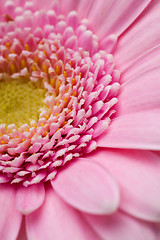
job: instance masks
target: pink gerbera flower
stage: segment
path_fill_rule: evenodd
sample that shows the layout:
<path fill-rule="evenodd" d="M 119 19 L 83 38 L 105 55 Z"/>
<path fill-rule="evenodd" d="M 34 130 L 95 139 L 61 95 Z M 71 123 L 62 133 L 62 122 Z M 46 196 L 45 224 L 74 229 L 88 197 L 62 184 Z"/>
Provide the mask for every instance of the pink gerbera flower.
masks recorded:
<path fill-rule="evenodd" d="M 83 1 L 65 0 L 27 1 L 21 0 L 11 1 L 0 0 L 0 214 L 0 239 L 7 240 L 108 240 L 160 240 L 160 183 L 160 131 L 159 111 L 160 99 L 160 36 L 159 26 L 160 16 L 160 0 L 120 0 L 95 0 Z"/>

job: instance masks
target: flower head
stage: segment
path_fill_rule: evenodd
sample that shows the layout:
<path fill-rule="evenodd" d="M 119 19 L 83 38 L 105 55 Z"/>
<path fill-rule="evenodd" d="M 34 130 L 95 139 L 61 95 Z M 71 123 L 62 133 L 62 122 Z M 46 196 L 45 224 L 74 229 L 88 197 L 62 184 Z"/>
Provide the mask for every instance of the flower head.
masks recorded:
<path fill-rule="evenodd" d="M 98 40 L 96 35 L 86 26 L 87 22 L 82 19 L 80 23 L 76 11 L 69 12 L 67 16 L 58 14 L 53 10 L 49 10 L 46 14 L 42 9 L 34 12 L 27 9 L 22 13 L 16 13 L 17 8 L 14 8 L 10 18 L 14 16 L 14 20 L 4 21 L 1 42 L 2 53 L 1 58 L 1 92 L 2 99 L 1 103 L 2 107 L 1 116 L 1 164 L 4 169 L 2 176 L 6 182 L 17 183 L 21 182 L 25 186 L 37 183 L 41 181 L 45 182 L 54 178 L 57 172 L 65 163 L 92 151 L 96 148 L 96 137 L 100 135 L 109 125 L 111 116 L 115 111 L 112 107 L 118 102 L 116 97 L 120 85 L 118 82 L 119 74 L 114 68 L 113 56 L 100 49 Z M 6 2 L 6 8 L 9 8 L 11 3 Z M 3 18 L 6 20 L 6 14 Z M 9 171 L 5 172 L 7 167 Z"/>
<path fill-rule="evenodd" d="M 0 0 L 1 7 L 0 14 L 0 160 L 0 201 L 2 205 L 7 197 L 7 204 L 0 219 L 0 237 L 7 240 L 17 239 L 23 216 L 28 239 L 67 240 L 77 237 L 76 240 L 100 240 L 104 239 L 143 240 L 157 240 L 159 235 L 158 226 L 160 219 L 160 211 L 158 201 L 160 193 L 159 180 L 159 153 L 152 151 L 159 150 L 159 135 L 157 131 L 159 95 L 159 71 L 158 67 L 159 53 L 159 34 L 156 27 L 158 11 L 160 5 L 158 1 L 112 1 L 78 1 L 28 1 L 18 0 L 14 2 Z M 147 35 L 146 28 L 152 20 L 151 32 Z M 143 34 L 151 38 L 143 44 Z M 12 219 L 7 220 L 10 210 Z M 19 239 L 23 238 L 20 231 Z M 9 231 L 6 230 L 6 220 Z M 141 239 L 139 231 L 143 232 Z"/>

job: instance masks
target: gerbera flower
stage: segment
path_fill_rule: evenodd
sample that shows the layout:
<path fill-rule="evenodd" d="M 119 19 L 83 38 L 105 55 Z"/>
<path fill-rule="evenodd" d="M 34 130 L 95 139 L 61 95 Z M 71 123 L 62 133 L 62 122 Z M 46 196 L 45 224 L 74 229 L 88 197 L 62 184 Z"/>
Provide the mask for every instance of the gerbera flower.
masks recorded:
<path fill-rule="evenodd" d="M 160 126 L 159 115 L 160 93 L 159 89 L 160 79 L 160 36 L 159 32 L 160 8 L 160 0 L 133 0 L 125 1 L 102 0 L 76 1 L 71 0 L 51 1 L 26 1 L 20 0 L 14 1 L 0 1 L 0 122 L 0 239 L 9 240 L 36 240 L 71 240 L 156 240 L 160 239 L 159 225 L 160 221 L 160 206 L 159 202 L 160 194 L 160 163 L 159 159 L 160 139 L 159 132 Z"/>

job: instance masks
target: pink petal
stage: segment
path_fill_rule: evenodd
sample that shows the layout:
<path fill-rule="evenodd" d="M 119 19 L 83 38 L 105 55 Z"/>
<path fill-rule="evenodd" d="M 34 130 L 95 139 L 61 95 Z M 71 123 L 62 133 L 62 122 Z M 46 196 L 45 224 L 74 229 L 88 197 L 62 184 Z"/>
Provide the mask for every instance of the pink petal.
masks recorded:
<path fill-rule="evenodd" d="M 39 208 L 42 204 L 45 198 L 45 190 L 43 184 L 36 184 L 26 187 L 23 186 L 18 188 L 18 190 L 16 196 L 16 206 L 17 210 L 23 213 L 24 214 L 28 214 L 34 211 Z"/>
<path fill-rule="evenodd" d="M 160 157 L 153 153 L 148 151 L 130 150 L 108 150 L 102 149 L 93 154 L 90 155 L 89 160 L 97 162 L 106 168 L 115 178 L 119 184 L 121 192 L 121 197 L 120 208 L 136 217 L 146 220 L 153 221 L 160 221 L 160 206 L 159 202 L 160 196 Z"/>
<path fill-rule="evenodd" d="M 158 44 L 158 45 L 150 49 L 142 54 L 143 55 L 138 56 L 131 61 L 128 61 L 128 64 L 124 64 L 126 65 L 122 66 L 126 68 L 123 70 L 123 74 L 121 80 L 120 78 L 121 82 L 126 82 L 134 79 L 137 77 L 139 77 L 144 74 L 148 74 L 146 73 L 149 72 L 153 71 L 153 73 L 158 74 L 159 70 L 160 52 L 160 44 Z M 154 77 L 154 74 L 153 75 Z"/>
<path fill-rule="evenodd" d="M 127 30 L 122 36 L 119 40 L 118 43 L 115 53 L 116 65 L 117 63 L 118 68 L 121 72 L 124 71 L 129 64 L 138 57 L 142 55 L 147 51 L 156 46 L 160 43 L 160 31 L 158 31 L 159 27 L 160 17 L 159 11 L 160 13 L 160 1 L 158 0 L 153 0 L 149 5 L 143 13 L 138 19 L 133 26 Z"/>
<path fill-rule="evenodd" d="M 28 240 L 26 234 L 26 229 L 25 218 L 23 218 L 20 230 L 17 240 Z"/>
<path fill-rule="evenodd" d="M 93 232 L 88 226 L 84 220 L 83 220 L 78 212 L 69 206 L 58 197 L 51 187 L 46 191 L 46 198 L 44 203 L 42 207 L 36 211 L 26 216 L 26 223 L 28 239 L 31 240 L 45 240 L 43 239 L 50 240 L 69 240 L 73 239 L 80 240 L 88 240 L 90 239 L 95 240 L 99 240 Z"/>
<path fill-rule="evenodd" d="M 0 221 L 0 239 L 9 240 L 15 240 L 18 235 L 18 234 L 20 228 L 22 217 L 22 216 L 15 208 L 15 199 L 16 191 L 14 187 L 7 184 L 0 184 L 0 216 L 1 214 Z"/>
<path fill-rule="evenodd" d="M 103 134 L 96 140 L 99 147 L 123 148 L 139 149 L 160 150 L 160 113 L 159 109 L 153 109 L 151 110 L 142 112 L 132 113 L 125 115 L 120 116 L 112 120 L 110 125 L 107 131 Z"/>
<path fill-rule="evenodd" d="M 141 13 L 147 6 L 151 1 L 152 0 L 132 0 L 128 1 L 126 0 L 116 1 L 112 0 L 108 1 L 104 0 L 100 0 L 98 1 L 93 1 L 93 3 L 88 14 L 88 17 L 90 21 L 95 32 L 102 37 L 112 34 L 119 35 L 123 33 L 133 22 Z"/>
<path fill-rule="evenodd" d="M 101 166 L 92 162 L 86 161 L 82 159 L 78 159 L 80 160 L 76 161 L 59 173 L 54 181 L 51 182 L 53 187 L 59 196 L 60 196 L 68 203 L 78 209 L 85 212 L 96 214 L 108 214 L 113 213 L 117 209 L 119 202 L 119 193 L 118 188 L 114 180 Z"/>
<path fill-rule="evenodd" d="M 78 13 L 78 17 L 84 18 L 85 17 L 86 17 L 88 12 L 91 7 L 92 3 L 93 5 L 93 0 L 88 0 L 86 5 L 86 0 L 66 0 L 68 1 L 64 0 L 61 0 L 61 6 L 62 12 L 67 13 L 68 13 L 73 10 L 76 10 Z"/>
<path fill-rule="evenodd" d="M 108 240 L 158 240 L 158 229 L 150 223 L 140 221 L 125 214 L 121 212 L 116 212 L 116 213 L 110 216 L 99 216 L 89 215 L 85 214 L 83 215 L 88 222 L 98 235 L 102 238 Z"/>
<path fill-rule="evenodd" d="M 38 9 L 48 9 L 46 10 L 51 9 L 51 8 L 54 3 L 56 3 L 54 4 L 58 6 L 58 1 L 43 0 L 39 1 L 40 0 L 33 0 L 31 1 L 35 2 L 36 7 L 38 7 Z"/>
<path fill-rule="evenodd" d="M 126 83 L 121 86 L 121 91 L 118 97 L 119 102 L 118 111 L 119 109 L 119 114 L 123 114 L 141 111 L 148 110 L 155 108 L 160 108 L 160 78 L 159 80 L 160 72 L 160 45 L 148 51 L 145 55 L 136 60 L 136 61 L 123 75 L 123 81 Z"/>

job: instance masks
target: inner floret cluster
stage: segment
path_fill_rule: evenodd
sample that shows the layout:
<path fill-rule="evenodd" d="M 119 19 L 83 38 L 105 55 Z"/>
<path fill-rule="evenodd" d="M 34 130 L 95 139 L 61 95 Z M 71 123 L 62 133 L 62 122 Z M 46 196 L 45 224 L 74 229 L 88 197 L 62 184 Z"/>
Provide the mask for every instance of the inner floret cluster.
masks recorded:
<path fill-rule="evenodd" d="M 56 10 L 42 11 L 37 11 L 32 9 L 32 4 L 25 8 L 22 15 L 21 7 L 12 9 L 12 6 L 6 4 L 6 9 L 12 10 L 12 15 L 8 14 L 4 16 L 4 20 L 0 25 L 0 93 L 2 97 L 1 105 L 3 110 L 0 114 L 4 116 L 0 123 L 0 182 L 22 183 L 26 186 L 42 181 L 44 182 L 53 179 L 58 171 L 66 162 L 90 152 L 96 148 L 96 137 L 106 130 L 110 122 L 111 116 L 115 111 L 113 107 L 117 102 L 117 95 L 119 88 L 119 73 L 115 68 L 113 56 L 100 49 L 98 37 L 90 30 L 89 24 L 85 19 L 79 22 L 76 12 L 72 11 L 66 16 L 57 13 Z M 6 89 L 17 89 L 18 84 L 20 89 L 16 92 L 12 100 L 12 104 L 7 105 L 11 96 L 9 93 L 2 93 Z"/>

